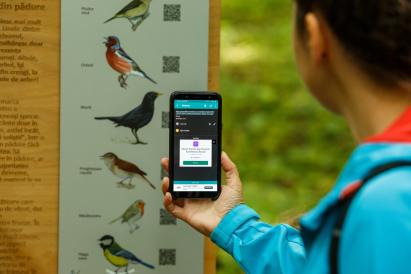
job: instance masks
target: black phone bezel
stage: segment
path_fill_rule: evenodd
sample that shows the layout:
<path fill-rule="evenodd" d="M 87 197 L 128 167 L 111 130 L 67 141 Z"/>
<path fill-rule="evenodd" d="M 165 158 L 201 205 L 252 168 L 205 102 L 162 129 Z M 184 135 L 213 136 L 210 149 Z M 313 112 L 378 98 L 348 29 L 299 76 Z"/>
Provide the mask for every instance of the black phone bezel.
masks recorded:
<path fill-rule="evenodd" d="M 204 92 L 192 91 L 175 91 L 170 95 L 169 118 L 169 177 L 170 181 L 169 186 L 169 191 L 174 199 L 187 198 L 208 198 L 217 199 L 221 192 L 221 161 L 222 143 L 221 145 L 222 137 L 221 139 L 222 131 L 222 99 L 220 95 L 216 92 L 208 91 Z M 203 192 L 177 192 L 173 191 L 173 181 L 174 165 L 172 164 L 174 161 L 174 134 L 175 128 L 174 101 L 177 100 L 218 100 L 219 105 L 218 112 L 218 144 L 217 148 L 219 157 L 217 159 L 217 191 Z"/>

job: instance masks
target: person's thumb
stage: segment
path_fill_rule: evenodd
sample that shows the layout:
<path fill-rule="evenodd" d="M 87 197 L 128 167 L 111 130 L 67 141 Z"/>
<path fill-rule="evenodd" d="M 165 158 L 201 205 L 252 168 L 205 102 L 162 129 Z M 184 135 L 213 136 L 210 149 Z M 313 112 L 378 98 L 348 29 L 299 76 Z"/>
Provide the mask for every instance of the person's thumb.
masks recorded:
<path fill-rule="evenodd" d="M 234 188 L 239 189 L 241 189 L 241 183 L 238 171 L 236 166 L 225 152 L 222 152 L 221 159 L 221 161 L 222 167 L 225 173 L 226 181 L 227 185 Z"/>

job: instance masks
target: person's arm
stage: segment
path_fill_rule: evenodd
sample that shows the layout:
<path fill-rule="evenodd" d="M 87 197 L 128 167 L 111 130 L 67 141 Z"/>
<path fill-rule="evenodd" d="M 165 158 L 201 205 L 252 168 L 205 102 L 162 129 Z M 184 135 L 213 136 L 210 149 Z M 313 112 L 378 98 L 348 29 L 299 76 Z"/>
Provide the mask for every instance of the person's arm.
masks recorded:
<path fill-rule="evenodd" d="M 243 198 L 241 181 L 236 166 L 223 151 L 222 156 L 222 167 L 225 172 L 226 185 L 222 187 L 221 196 L 215 201 L 208 199 L 181 199 L 173 202 L 171 195 L 168 191 L 170 178 L 164 177 L 162 188 L 164 195 L 164 206 L 171 214 L 184 221 L 203 234 L 211 237 L 214 242 L 232 255 L 248 274 L 295 274 L 301 268 L 305 259 L 305 251 L 299 231 L 286 225 L 272 226 L 259 221 L 259 217 L 253 210 L 242 204 Z M 168 158 L 163 158 L 162 163 L 164 168 L 168 171 Z"/>
<path fill-rule="evenodd" d="M 411 251 L 411 171 L 408 167 L 401 170 L 395 170 L 383 175 L 369 183 L 355 199 L 351 205 L 347 217 L 341 240 L 340 274 L 358 274 L 362 273 L 373 274 L 384 274 L 388 273 L 397 274 L 406 274 L 411 273 L 411 261 L 410 257 Z"/>
<path fill-rule="evenodd" d="M 303 266 L 305 261 L 305 249 L 300 234 L 298 230 L 287 225 L 282 224 L 274 226 L 258 221 L 259 217 L 257 213 L 246 205 L 241 204 L 232 209 L 222 220 L 211 235 L 212 241 L 232 255 L 241 266 L 246 273 L 257 274 L 275 274 L 280 273 L 284 274 L 299 273 Z"/>

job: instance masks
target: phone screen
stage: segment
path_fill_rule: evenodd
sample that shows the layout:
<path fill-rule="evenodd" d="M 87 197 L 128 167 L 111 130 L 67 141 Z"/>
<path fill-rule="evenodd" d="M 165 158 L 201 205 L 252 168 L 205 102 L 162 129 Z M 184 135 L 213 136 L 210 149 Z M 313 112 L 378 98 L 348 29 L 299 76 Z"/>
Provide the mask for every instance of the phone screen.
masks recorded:
<path fill-rule="evenodd" d="M 218 100 L 182 100 L 174 99 L 173 128 L 173 132 L 174 136 L 173 141 L 174 152 L 173 163 L 173 192 L 218 192 L 218 185 L 220 168 L 219 161 L 219 113 L 220 104 Z"/>

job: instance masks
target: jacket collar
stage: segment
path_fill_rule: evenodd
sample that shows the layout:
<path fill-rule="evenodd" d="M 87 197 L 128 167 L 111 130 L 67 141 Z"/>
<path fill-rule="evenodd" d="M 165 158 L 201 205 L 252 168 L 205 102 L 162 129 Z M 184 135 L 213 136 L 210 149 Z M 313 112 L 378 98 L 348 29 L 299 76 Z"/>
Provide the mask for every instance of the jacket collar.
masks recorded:
<path fill-rule="evenodd" d="M 319 229 L 326 214 L 337 202 L 342 192 L 349 186 L 365 177 L 368 172 L 375 167 L 383 164 L 395 161 L 409 159 L 411 158 L 411 106 L 403 114 L 388 127 L 385 131 L 380 134 L 367 138 L 364 143 L 355 149 L 339 177 L 334 187 L 320 202 L 314 209 L 301 218 L 300 222 L 302 229 L 314 232 Z"/>
<path fill-rule="evenodd" d="M 409 107 L 386 129 L 380 134 L 375 135 L 370 137 L 365 140 L 365 143 L 387 143 L 385 142 L 394 143 L 411 143 L 411 107 Z"/>

